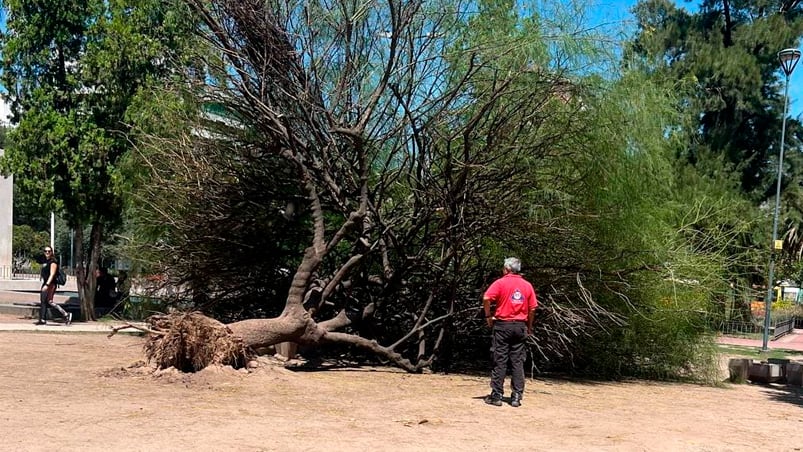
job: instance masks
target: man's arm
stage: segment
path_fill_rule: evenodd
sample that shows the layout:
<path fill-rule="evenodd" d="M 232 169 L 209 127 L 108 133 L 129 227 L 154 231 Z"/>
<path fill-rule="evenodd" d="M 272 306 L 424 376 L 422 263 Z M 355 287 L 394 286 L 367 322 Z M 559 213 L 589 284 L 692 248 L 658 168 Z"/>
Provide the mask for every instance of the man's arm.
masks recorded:
<path fill-rule="evenodd" d="M 54 262 L 53 261 L 50 265 L 49 277 L 45 283 L 48 287 L 49 286 L 55 283 L 54 279 L 55 279 L 57 271 L 58 265 Z"/>
<path fill-rule="evenodd" d="M 537 296 L 534 289 L 532 293 L 532 298 L 529 302 L 529 306 L 527 320 L 526 324 L 527 326 L 527 334 L 532 336 L 535 313 L 538 305 L 538 301 Z"/>
<path fill-rule="evenodd" d="M 494 319 L 491 315 L 491 298 L 484 296 L 483 299 L 483 305 L 484 313 L 486 320 L 487 323 L 490 328 L 491 326 L 492 328 Z"/>
<path fill-rule="evenodd" d="M 533 308 L 528 310 L 527 325 L 527 334 L 532 336 L 533 332 L 533 326 L 536 308 Z"/>

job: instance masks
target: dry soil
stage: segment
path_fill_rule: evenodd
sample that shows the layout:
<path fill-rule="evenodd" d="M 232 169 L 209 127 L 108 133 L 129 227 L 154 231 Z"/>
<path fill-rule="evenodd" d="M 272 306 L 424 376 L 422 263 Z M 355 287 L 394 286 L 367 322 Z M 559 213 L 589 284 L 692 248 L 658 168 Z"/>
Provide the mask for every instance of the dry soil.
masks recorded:
<path fill-rule="evenodd" d="M 1 332 L 0 345 L 0 451 L 292 451 L 321 450 L 344 451 L 594 451 L 790 451 L 803 450 L 803 396 L 799 389 L 751 384 L 716 387 L 636 381 L 603 383 L 529 378 L 522 408 L 488 406 L 481 399 L 489 390 L 486 376 L 452 375 L 411 375 L 389 368 L 331 368 L 301 371 L 287 369 L 272 361 L 250 372 L 211 368 L 190 376 L 168 371 L 154 374 L 137 364 L 143 359 L 141 337 L 79 333 Z"/>

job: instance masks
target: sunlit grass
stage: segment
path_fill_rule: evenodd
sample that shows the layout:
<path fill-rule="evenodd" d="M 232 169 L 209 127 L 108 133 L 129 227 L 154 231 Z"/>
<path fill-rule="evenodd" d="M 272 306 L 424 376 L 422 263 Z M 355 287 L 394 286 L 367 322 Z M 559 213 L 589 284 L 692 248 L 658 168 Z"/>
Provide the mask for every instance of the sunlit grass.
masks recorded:
<path fill-rule="evenodd" d="M 743 346 L 724 344 L 718 344 L 717 347 L 720 353 L 736 357 L 765 360 L 769 358 L 786 359 L 784 358 L 798 359 L 803 358 L 803 351 L 784 349 L 771 349 L 764 353 L 759 346 Z"/>

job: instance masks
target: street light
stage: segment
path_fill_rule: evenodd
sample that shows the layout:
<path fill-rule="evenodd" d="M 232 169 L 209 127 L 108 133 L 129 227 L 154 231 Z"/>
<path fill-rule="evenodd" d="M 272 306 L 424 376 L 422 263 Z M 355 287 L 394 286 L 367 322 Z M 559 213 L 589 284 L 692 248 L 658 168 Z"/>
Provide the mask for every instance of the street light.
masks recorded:
<path fill-rule="evenodd" d="M 774 267 L 776 250 L 782 250 L 782 243 L 778 242 L 777 235 L 782 171 L 784 152 L 785 132 L 788 103 L 788 92 L 789 78 L 801 56 L 801 50 L 790 48 L 782 50 L 778 54 L 778 58 L 785 76 L 784 109 L 782 123 L 782 132 L 780 146 L 780 154 L 778 166 L 778 173 L 776 191 L 772 238 L 772 247 L 770 256 L 769 269 L 768 289 L 767 296 L 765 300 L 765 313 L 763 335 L 762 351 L 768 351 L 768 338 L 771 316 L 771 308 L 774 291 Z"/>

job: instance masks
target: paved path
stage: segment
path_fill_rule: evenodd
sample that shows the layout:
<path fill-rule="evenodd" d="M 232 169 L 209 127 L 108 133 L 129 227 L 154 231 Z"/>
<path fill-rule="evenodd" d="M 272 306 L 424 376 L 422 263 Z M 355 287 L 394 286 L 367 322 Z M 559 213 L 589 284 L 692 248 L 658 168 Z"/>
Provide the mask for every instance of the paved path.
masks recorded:
<path fill-rule="evenodd" d="M 126 322 L 76 322 L 70 325 L 66 325 L 60 320 L 48 321 L 47 325 L 35 325 L 33 321 L 27 322 L 20 321 L 12 323 L 4 322 L 0 322 L 0 332 L 5 331 L 24 331 L 47 332 L 64 332 L 62 333 L 74 332 L 111 333 L 113 328 L 124 324 Z M 118 333 L 138 333 L 141 331 L 134 329 L 126 329 Z"/>
<path fill-rule="evenodd" d="M 803 330 L 799 329 L 795 329 L 792 333 L 787 334 L 776 340 L 768 342 L 768 349 L 782 349 L 799 351 L 803 351 Z M 724 336 L 717 337 L 717 342 L 723 344 L 746 346 L 761 348 L 763 345 L 763 339 L 752 339 Z"/>
<path fill-rule="evenodd" d="M 0 332 L 5 331 L 23 331 L 46 332 L 65 332 L 110 333 L 114 327 L 122 326 L 128 322 L 120 320 L 109 320 L 86 322 L 81 322 L 77 321 L 70 325 L 65 325 L 62 319 L 49 320 L 46 325 L 35 325 L 36 319 L 22 317 L 18 315 L 4 314 L 0 314 Z M 138 333 L 140 330 L 130 329 L 121 330 L 119 333 Z M 143 322 L 129 322 L 142 328 L 145 326 Z"/>
<path fill-rule="evenodd" d="M 29 278 L 0 279 L 0 291 L 38 291 L 41 287 L 42 282 L 37 275 L 29 275 Z M 74 277 L 68 276 L 66 285 L 59 287 L 59 291 L 65 291 L 74 292 L 77 290 L 76 281 Z"/>
<path fill-rule="evenodd" d="M 38 304 L 40 295 L 38 290 L 30 291 L 10 291 L 0 290 L 0 304 L 15 304 L 19 303 L 32 304 Z M 54 300 L 59 303 L 65 303 L 73 299 L 78 299 L 71 293 L 58 290 L 54 296 Z"/>

